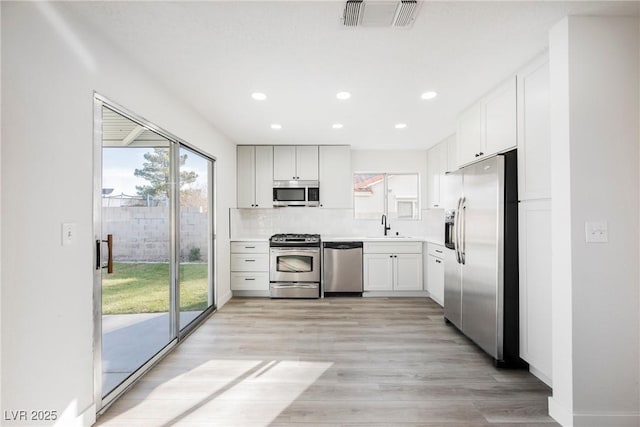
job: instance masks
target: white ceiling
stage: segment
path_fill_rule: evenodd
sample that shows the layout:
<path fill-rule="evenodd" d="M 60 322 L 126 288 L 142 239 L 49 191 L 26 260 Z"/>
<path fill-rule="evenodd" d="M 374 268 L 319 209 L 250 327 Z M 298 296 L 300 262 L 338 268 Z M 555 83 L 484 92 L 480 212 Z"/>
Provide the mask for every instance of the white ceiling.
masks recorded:
<path fill-rule="evenodd" d="M 344 28 L 340 22 L 345 2 L 280 1 L 152 2 L 56 2 L 57 7 L 68 10 L 71 16 L 86 22 L 110 40 L 178 96 L 198 111 L 223 133 L 239 144 L 350 144 L 355 148 L 424 149 L 438 142 L 455 131 L 455 117 L 459 112 L 546 48 L 548 29 L 566 14 L 638 15 L 639 2 L 422 2 L 412 28 Z M 422 101 L 420 93 L 433 89 L 440 94 L 435 100 Z M 334 95 L 343 89 L 354 94 L 349 101 L 338 101 Z M 267 93 L 268 100 L 255 102 L 249 95 L 255 91 Z M 277 132 L 269 128 L 271 123 L 281 123 L 283 128 Z M 338 122 L 345 124 L 342 130 L 332 130 L 331 125 Z M 396 130 L 394 123 L 407 123 L 407 129 Z"/>

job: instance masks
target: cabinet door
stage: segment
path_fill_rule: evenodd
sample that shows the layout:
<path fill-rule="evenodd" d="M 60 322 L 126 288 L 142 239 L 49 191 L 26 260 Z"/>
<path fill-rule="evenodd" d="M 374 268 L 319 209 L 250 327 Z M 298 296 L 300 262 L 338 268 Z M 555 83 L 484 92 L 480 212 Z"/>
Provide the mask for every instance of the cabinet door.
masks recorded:
<path fill-rule="evenodd" d="M 428 265 L 426 266 L 427 270 L 427 289 L 432 299 L 442 306 L 444 305 L 444 266 L 443 259 L 430 255 L 427 258 Z"/>
<path fill-rule="evenodd" d="M 518 74 L 518 191 L 520 200 L 547 198 L 551 197 L 550 144 L 549 75 L 548 59 L 545 57 L 528 66 Z"/>
<path fill-rule="evenodd" d="M 351 151 L 349 146 L 319 146 L 319 174 L 320 196 L 320 206 L 326 208 L 352 208 L 352 189 L 351 156 Z"/>
<path fill-rule="evenodd" d="M 526 201 L 519 203 L 519 287 L 520 309 L 520 356 L 550 380 L 552 371 L 551 350 L 551 211 L 551 200 Z"/>
<path fill-rule="evenodd" d="M 269 208 L 273 207 L 273 146 L 255 146 L 255 207 L 265 208 Z"/>
<path fill-rule="evenodd" d="M 298 180 L 313 180 L 317 181 L 319 179 L 318 166 L 318 146 L 296 146 L 296 175 Z"/>
<path fill-rule="evenodd" d="M 399 254 L 394 256 L 395 266 L 395 277 L 394 290 L 402 291 L 403 290 L 423 290 L 422 261 L 422 254 Z"/>
<path fill-rule="evenodd" d="M 293 180 L 297 179 L 296 170 L 296 146 L 273 146 L 273 180 Z"/>
<path fill-rule="evenodd" d="M 249 208 L 254 207 L 255 203 L 255 146 L 237 146 L 237 208 Z"/>
<path fill-rule="evenodd" d="M 366 254 L 363 256 L 364 268 L 364 282 L 363 287 L 364 291 L 389 291 L 393 290 L 394 270 L 393 268 L 394 260 L 390 254 Z"/>
<path fill-rule="evenodd" d="M 458 167 L 469 163 L 475 161 L 482 150 L 482 107 L 479 102 L 460 115 L 457 121 L 457 130 L 456 135 L 457 145 Z"/>
<path fill-rule="evenodd" d="M 428 208 L 438 208 L 440 205 L 440 180 L 439 149 L 439 145 L 436 145 L 427 151 L 427 194 L 427 204 Z"/>
<path fill-rule="evenodd" d="M 458 169 L 457 160 L 457 148 L 456 133 L 445 139 L 447 147 L 447 166 L 445 172 L 453 172 Z"/>
<path fill-rule="evenodd" d="M 484 144 L 483 155 L 489 155 L 507 150 L 511 148 L 515 148 L 517 144 L 517 138 L 516 125 L 517 121 L 516 112 L 516 79 L 512 78 L 504 84 L 487 96 L 483 102 L 484 130 Z"/>

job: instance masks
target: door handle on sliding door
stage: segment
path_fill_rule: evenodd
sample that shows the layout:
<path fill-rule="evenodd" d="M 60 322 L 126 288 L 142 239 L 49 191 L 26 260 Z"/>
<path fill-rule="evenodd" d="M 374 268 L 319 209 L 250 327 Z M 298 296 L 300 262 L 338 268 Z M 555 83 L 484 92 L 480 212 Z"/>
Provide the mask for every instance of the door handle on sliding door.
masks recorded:
<path fill-rule="evenodd" d="M 96 270 L 103 268 L 107 268 L 107 273 L 112 275 L 113 271 L 113 234 L 108 234 L 106 240 L 96 240 Z M 107 265 L 102 267 L 101 262 L 101 243 L 107 243 L 108 255 Z"/>

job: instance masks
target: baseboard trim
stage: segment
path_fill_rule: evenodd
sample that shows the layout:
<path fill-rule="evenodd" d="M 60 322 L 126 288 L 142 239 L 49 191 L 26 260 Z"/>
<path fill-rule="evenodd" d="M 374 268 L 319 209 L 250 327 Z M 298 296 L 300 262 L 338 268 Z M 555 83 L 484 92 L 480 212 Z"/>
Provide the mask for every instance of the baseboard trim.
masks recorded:
<path fill-rule="evenodd" d="M 604 426 L 611 427 L 637 427 L 640 423 L 640 413 L 622 412 L 600 413 L 573 413 L 562 406 L 550 396 L 549 398 L 549 415 L 564 427 L 600 427 Z"/>
<path fill-rule="evenodd" d="M 573 418 L 572 413 L 557 402 L 553 397 L 548 397 L 548 407 L 549 415 L 553 418 L 560 424 L 564 427 L 573 427 Z"/>
<path fill-rule="evenodd" d="M 235 290 L 233 291 L 232 292 L 232 296 L 237 297 L 265 297 L 269 298 L 270 296 L 270 291 L 268 290 L 264 291 L 254 290 Z"/>
<path fill-rule="evenodd" d="M 228 292 L 220 296 L 217 304 L 216 305 L 216 309 L 218 310 L 222 308 L 232 297 L 232 294 L 229 290 Z"/>
<path fill-rule="evenodd" d="M 552 383 L 552 379 L 548 377 L 539 370 L 534 367 L 535 366 L 529 365 L 529 369 L 530 373 L 537 377 L 539 379 L 551 388 L 553 387 Z"/>
<path fill-rule="evenodd" d="M 604 426 L 611 427 L 636 427 L 640 425 L 640 413 L 601 413 L 597 414 L 574 414 L 573 419 L 573 427 L 600 427 Z"/>
<path fill-rule="evenodd" d="M 75 409 L 76 402 L 71 403 L 65 410 L 60 413 L 57 422 L 53 424 L 54 426 L 67 427 L 89 427 L 95 424 L 97 418 L 96 411 L 96 405 L 93 403 L 83 411 L 77 414 Z"/>
<path fill-rule="evenodd" d="M 365 297 L 429 297 L 428 292 L 424 291 L 364 291 L 362 296 Z"/>

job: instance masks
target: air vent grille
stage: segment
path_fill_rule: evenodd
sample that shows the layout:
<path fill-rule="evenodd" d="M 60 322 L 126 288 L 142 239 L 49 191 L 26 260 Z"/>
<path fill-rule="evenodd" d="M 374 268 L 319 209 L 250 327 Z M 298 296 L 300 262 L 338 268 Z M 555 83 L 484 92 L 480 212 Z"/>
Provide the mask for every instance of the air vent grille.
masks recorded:
<path fill-rule="evenodd" d="M 344 26 L 354 27 L 358 25 L 360 20 L 360 15 L 362 8 L 363 0 L 350 0 L 346 2 L 344 13 Z"/>
<path fill-rule="evenodd" d="M 415 10 L 416 10 L 417 2 L 416 0 L 402 0 L 397 14 L 393 24 L 396 27 L 405 27 L 411 24 Z"/>
<path fill-rule="evenodd" d="M 349 27 L 406 27 L 410 26 L 415 18 L 418 6 L 418 0 L 394 0 L 390 1 L 380 0 L 370 1 L 366 2 L 362 0 L 348 0 L 346 2 L 343 14 L 343 25 Z"/>

